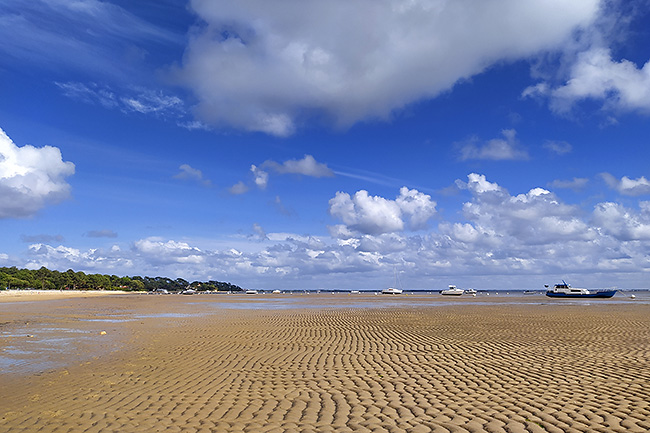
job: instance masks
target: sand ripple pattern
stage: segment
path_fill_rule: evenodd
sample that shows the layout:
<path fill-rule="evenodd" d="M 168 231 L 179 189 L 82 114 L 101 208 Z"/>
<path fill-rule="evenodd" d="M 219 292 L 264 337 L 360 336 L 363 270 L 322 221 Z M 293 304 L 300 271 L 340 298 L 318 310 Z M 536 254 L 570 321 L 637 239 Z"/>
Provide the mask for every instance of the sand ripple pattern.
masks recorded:
<path fill-rule="evenodd" d="M 506 432 L 510 433 L 609 432 L 650 432 L 650 313 L 645 307 L 507 306 L 390 309 L 362 309 L 259 311 L 219 311 L 203 316 L 171 320 L 163 327 L 149 320 L 130 325 L 131 349 L 107 359 L 100 358 L 77 366 L 25 378 L 2 378 L 3 405 L 0 432 L 188 432 L 197 433 L 220 432 Z"/>

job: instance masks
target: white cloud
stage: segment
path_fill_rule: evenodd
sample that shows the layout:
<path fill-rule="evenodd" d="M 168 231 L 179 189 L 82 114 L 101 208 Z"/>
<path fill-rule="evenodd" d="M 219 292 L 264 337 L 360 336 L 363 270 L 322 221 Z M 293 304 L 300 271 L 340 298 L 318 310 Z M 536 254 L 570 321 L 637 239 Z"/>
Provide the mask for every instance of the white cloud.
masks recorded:
<path fill-rule="evenodd" d="M 240 195 L 245 193 L 250 189 L 244 184 L 245 183 L 241 181 L 229 188 L 229 192 L 234 195 Z"/>
<path fill-rule="evenodd" d="M 635 212 L 619 204 L 610 202 L 601 203 L 596 206 L 593 215 L 593 222 L 604 232 L 613 236 L 617 239 L 625 241 L 646 240 L 650 240 L 650 202 L 640 202 L 640 212 Z"/>
<path fill-rule="evenodd" d="M 195 247 L 191 247 L 188 243 L 170 240 L 166 241 L 154 237 L 139 240 L 135 242 L 133 248 L 136 253 L 145 256 L 148 261 L 158 265 L 167 263 L 194 264 L 202 264 L 205 260 L 205 253 Z"/>
<path fill-rule="evenodd" d="M 488 182 L 483 175 L 473 173 L 467 176 L 469 181 L 465 184 L 459 181 L 459 185 L 469 190 L 473 196 L 472 200 L 464 204 L 463 209 L 465 217 L 473 223 L 476 229 L 480 231 L 497 233 L 501 236 L 510 236 L 527 244 L 548 243 L 559 239 L 572 240 L 585 240 L 593 238 L 594 233 L 579 217 L 579 211 L 577 207 L 564 204 L 550 191 L 540 188 L 534 188 L 524 194 L 512 196 L 504 189 L 496 184 Z"/>
<path fill-rule="evenodd" d="M 189 129 L 205 129 L 204 125 L 197 121 L 182 121 L 186 115 L 185 104 L 179 97 L 165 94 L 161 91 L 156 91 L 144 88 L 128 89 L 122 89 L 116 90 L 108 86 L 101 86 L 95 83 L 67 82 L 55 82 L 56 86 L 60 88 L 65 96 L 89 104 L 98 104 L 108 109 L 118 109 L 125 113 L 132 112 L 151 115 L 163 118 L 177 119 L 180 125 Z"/>
<path fill-rule="evenodd" d="M 288 160 L 280 164 L 274 161 L 269 160 L 263 163 L 264 168 L 265 167 L 271 168 L 280 174 L 298 174 L 306 176 L 321 178 L 319 177 L 331 177 L 335 174 L 328 168 L 326 164 L 318 163 L 312 155 L 305 155 L 303 159 L 297 160 Z"/>
<path fill-rule="evenodd" d="M 46 146 L 39 148 L 28 145 L 21 147 L 16 146 L 1 128 L 0 131 L 0 218 L 11 218 L 32 216 L 49 203 L 57 203 L 68 198 L 70 194 L 70 186 L 64 179 L 75 173 L 75 167 L 73 163 L 63 161 L 60 150 L 56 147 Z"/>
<path fill-rule="evenodd" d="M 256 186 L 261 189 L 265 189 L 268 185 L 269 179 L 269 171 L 279 174 L 295 174 L 317 178 L 334 176 L 334 172 L 328 168 L 326 164 L 317 162 L 312 155 L 305 155 L 302 159 L 298 160 L 293 159 L 279 163 L 268 159 L 258 166 L 253 164 L 250 169 L 253 175 L 253 179 Z M 229 189 L 232 194 L 242 194 L 248 191 L 249 188 L 241 181 Z"/>
<path fill-rule="evenodd" d="M 571 152 L 572 148 L 571 144 L 565 141 L 555 141 L 549 140 L 544 143 L 544 148 L 545 148 L 556 154 L 561 155 L 567 154 Z"/>
<path fill-rule="evenodd" d="M 268 2 L 261 0 L 234 2 L 195 0 L 190 3 L 197 16 L 205 22 L 191 37 L 182 65 L 176 72 L 179 80 L 192 90 L 199 101 L 196 114 L 206 123 L 283 136 L 293 133 L 300 121 L 299 113 L 323 113 L 337 125 L 344 127 L 368 118 L 388 119 L 394 111 L 421 99 L 434 97 L 453 86 L 457 81 L 479 73 L 498 61 L 529 57 L 540 51 L 559 47 L 577 28 L 590 25 L 599 13 L 599 0 L 579 0 L 571 2 L 536 0 L 523 2 L 510 0 L 453 2 L 378 0 L 313 2 L 291 1 L 271 7 Z"/>
<path fill-rule="evenodd" d="M 355 231 L 364 234 L 378 234 L 402 231 L 407 226 L 414 231 L 426 227 L 426 223 L 436 212 L 436 204 L 431 197 L 416 190 L 410 190 L 403 186 L 396 200 L 390 200 L 377 196 L 370 196 L 366 190 L 357 191 L 352 198 L 348 193 L 338 192 L 329 202 L 330 207 L 329 211 L 331 215 L 342 220 L 349 230 Z M 339 233 L 344 234 L 346 230 L 336 229 Z"/>
<path fill-rule="evenodd" d="M 184 37 L 180 34 L 174 34 L 137 17 L 111 2 L 96 0 L 70 1 L 63 0 L 35 0 L 27 2 L 3 2 L 3 12 L 0 16 L 0 53 L 18 61 L 27 62 L 38 69 L 70 69 L 97 77 L 116 77 L 131 81 L 137 77 L 142 81 L 151 79 L 152 69 L 145 65 L 145 58 L 150 59 L 143 47 L 144 43 L 181 44 Z"/>
<path fill-rule="evenodd" d="M 204 179 L 202 171 L 194 168 L 187 164 L 183 164 L 179 166 L 180 172 L 172 177 L 176 179 L 193 180 L 198 182 L 205 186 L 210 186 L 211 184 L 210 180 Z"/>
<path fill-rule="evenodd" d="M 266 189 L 268 182 L 268 172 L 261 169 L 255 165 L 251 165 L 250 171 L 253 173 L 254 179 L 255 184 L 261 189 Z"/>
<path fill-rule="evenodd" d="M 637 179 L 632 179 L 626 176 L 624 176 L 619 180 L 609 173 L 601 173 L 601 177 L 605 180 L 609 187 L 617 191 L 621 194 L 631 196 L 650 195 L 650 181 L 643 176 Z"/>
<path fill-rule="evenodd" d="M 528 154 L 520 145 L 516 137 L 516 131 L 511 129 L 506 129 L 501 131 L 505 139 L 496 138 L 483 143 L 479 143 L 477 138 L 473 138 L 463 143 L 456 144 L 460 150 L 460 160 L 478 159 L 495 160 L 524 160 L 529 158 Z"/>
<path fill-rule="evenodd" d="M 609 109 L 650 113 L 650 61 L 640 68 L 634 63 L 624 59 L 617 61 L 612 59 L 610 50 L 605 48 L 597 47 L 592 48 L 579 54 L 570 71 L 569 77 L 564 85 L 554 88 L 545 83 L 540 83 L 525 90 L 522 96 L 542 96 L 550 98 L 551 109 L 559 113 L 569 112 L 576 103 L 588 99 L 599 101 L 603 101 L 604 108 Z"/>

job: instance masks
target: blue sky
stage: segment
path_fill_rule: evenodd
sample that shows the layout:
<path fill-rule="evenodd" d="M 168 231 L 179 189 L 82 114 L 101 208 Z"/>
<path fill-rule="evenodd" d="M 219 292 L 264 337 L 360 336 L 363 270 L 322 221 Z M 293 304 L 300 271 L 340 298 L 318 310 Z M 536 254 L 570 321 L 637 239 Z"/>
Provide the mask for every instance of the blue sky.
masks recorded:
<path fill-rule="evenodd" d="M 537 288 L 564 278 L 576 286 L 650 288 L 650 4 L 646 1 L 423 1 L 376 0 L 315 2 L 207 1 L 0 0 L 0 211 L 0 265 L 103 273 L 227 281 L 250 288 L 310 289 L 325 288 L 380 289 L 392 284 L 396 270 L 405 289 L 441 289 L 449 284 L 481 288 Z"/>

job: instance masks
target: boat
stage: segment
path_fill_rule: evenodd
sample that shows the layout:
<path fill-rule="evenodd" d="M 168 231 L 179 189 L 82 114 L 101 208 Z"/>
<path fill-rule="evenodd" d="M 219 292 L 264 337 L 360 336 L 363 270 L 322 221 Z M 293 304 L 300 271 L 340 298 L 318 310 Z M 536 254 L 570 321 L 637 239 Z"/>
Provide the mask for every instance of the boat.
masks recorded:
<path fill-rule="evenodd" d="M 282 292 L 278 289 L 274 290 L 271 292 L 274 294 L 281 294 Z"/>
<path fill-rule="evenodd" d="M 391 287 L 386 289 L 385 289 L 380 293 L 385 294 L 402 294 L 404 290 L 400 289 Z"/>
<path fill-rule="evenodd" d="M 594 291 L 583 288 L 573 288 L 563 280 L 562 283 L 556 284 L 550 290 L 548 285 L 544 285 L 547 289 L 545 296 L 563 298 L 609 298 L 613 297 L 617 290 L 615 289 L 598 290 Z"/>
<path fill-rule="evenodd" d="M 457 288 L 455 285 L 449 285 L 449 288 L 440 292 L 443 295 L 448 295 L 457 296 L 462 295 L 465 291 L 462 289 Z"/>
<path fill-rule="evenodd" d="M 396 288 L 397 286 L 401 286 L 396 269 L 395 270 L 394 272 L 395 276 L 395 285 L 396 287 L 390 287 L 381 291 L 382 294 L 402 294 L 403 290 L 399 288 Z"/>
<path fill-rule="evenodd" d="M 478 292 L 474 289 L 470 288 L 471 289 L 466 289 L 464 290 L 464 294 L 469 295 L 473 295 L 474 297 L 477 293 Z"/>
<path fill-rule="evenodd" d="M 181 292 L 181 294 L 186 295 L 193 295 L 197 292 L 193 289 L 189 288 Z"/>
<path fill-rule="evenodd" d="M 258 294 L 258 291 L 256 290 L 250 289 L 245 291 L 245 294 Z"/>

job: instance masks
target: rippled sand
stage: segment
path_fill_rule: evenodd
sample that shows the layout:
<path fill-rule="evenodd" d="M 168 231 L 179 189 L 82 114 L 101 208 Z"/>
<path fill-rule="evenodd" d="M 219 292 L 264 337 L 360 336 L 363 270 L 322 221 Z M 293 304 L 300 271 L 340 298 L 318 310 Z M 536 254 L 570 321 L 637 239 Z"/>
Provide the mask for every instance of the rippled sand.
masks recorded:
<path fill-rule="evenodd" d="M 305 309 L 298 304 L 289 309 L 226 309 L 227 303 L 251 302 L 244 295 L 178 296 L 112 296 L 0 305 L 2 329 L 6 334 L 0 349 L 31 344 L 41 329 L 77 329 L 92 337 L 78 345 L 73 344 L 55 355 L 67 365 L 35 372 L 4 370 L 0 376 L 0 432 L 511 432 L 650 432 L 650 311 L 647 304 L 528 304 L 419 306 L 418 297 L 411 296 L 407 305 L 382 309 L 381 299 L 368 300 L 369 309 L 353 306 L 348 295 L 334 295 L 338 306 L 332 309 L 332 295 L 304 297 Z M 33 337 L 20 335 L 29 329 Z"/>

